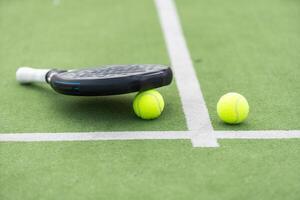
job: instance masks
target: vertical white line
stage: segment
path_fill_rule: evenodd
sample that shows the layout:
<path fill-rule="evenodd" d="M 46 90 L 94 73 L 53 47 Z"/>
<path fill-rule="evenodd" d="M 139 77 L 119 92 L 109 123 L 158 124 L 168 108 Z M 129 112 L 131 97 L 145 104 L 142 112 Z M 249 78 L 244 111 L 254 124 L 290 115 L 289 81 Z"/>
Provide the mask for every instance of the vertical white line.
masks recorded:
<path fill-rule="evenodd" d="M 180 96 L 188 127 L 189 130 L 198 132 L 199 133 L 192 138 L 192 142 L 194 146 L 205 146 L 214 147 L 219 146 L 215 137 L 214 138 L 213 130 L 203 96 L 194 69 L 181 27 L 174 2 L 171 0 L 155 0 L 156 5 L 168 52 L 171 62 Z"/>

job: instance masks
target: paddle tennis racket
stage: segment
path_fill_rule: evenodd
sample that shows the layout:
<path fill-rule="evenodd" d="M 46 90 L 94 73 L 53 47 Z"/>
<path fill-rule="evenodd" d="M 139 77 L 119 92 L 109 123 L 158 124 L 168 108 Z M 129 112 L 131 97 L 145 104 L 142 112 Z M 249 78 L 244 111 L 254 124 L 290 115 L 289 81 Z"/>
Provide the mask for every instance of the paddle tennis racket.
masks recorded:
<path fill-rule="evenodd" d="M 90 68 L 70 70 L 44 69 L 35 69 L 28 67 L 22 67 L 17 70 L 16 75 L 17 81 L 22 84 L 26 84 L 36 82 L 43 82 L 47 83 L 57 92 L 68 95 L 83 96 L 98 96 L 122 94 L 147 90 L 168 85 L 172 82 L 172 71 L 170 67 L 156 64 L 134 64 L 132 65 L 109 65 L 101 67 Z"/>

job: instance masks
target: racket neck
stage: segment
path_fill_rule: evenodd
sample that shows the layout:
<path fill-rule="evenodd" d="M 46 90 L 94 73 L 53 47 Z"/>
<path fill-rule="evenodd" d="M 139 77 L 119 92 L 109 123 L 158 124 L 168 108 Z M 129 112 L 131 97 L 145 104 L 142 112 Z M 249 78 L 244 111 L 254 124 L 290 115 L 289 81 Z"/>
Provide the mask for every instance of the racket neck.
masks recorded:
<path fill-rule="evenodd" d="M 60 73 L 67 72 L 67 70 L 61 70 L 53 69 L 49 71 L 48 71 L 45 76 L 45 79 L 47 83 L 50 83 L 51 82 L 51 78 L 55 75 Z"/>

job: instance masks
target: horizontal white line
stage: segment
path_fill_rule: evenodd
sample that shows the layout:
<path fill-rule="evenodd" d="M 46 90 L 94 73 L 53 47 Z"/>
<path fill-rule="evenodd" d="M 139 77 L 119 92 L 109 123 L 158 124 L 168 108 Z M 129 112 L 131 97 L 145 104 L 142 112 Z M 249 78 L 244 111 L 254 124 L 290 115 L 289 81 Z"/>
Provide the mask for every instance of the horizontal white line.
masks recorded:
<path fill-rule="evenodd" d="M 292 130 L 288 131 L 280 130 L 271 130 L 267 131 L 214 131 L 213 136 L 211 139 L 212 133 L 205 131 L 198 132 L 192 131 L 137 131 L 129 132 L 131 131 L 117 132 L 90 132 L 48 133 L 10 133 L 0 134 L 0 142 L 36 142 L 67 141 L 94 141 L 101 140 L 105 141 L 110 140 L 167 140 L 186 139 L 190 139 L 194 147 L 217 147 L 214 142 L 215 138 L 222 139 L 285 139 L 300 138 L 300 130 Z"/>
<path fill-rule="evenodd" d="M 153 131 L 131 132 L 125 131 L 123 132 L 84 132 L 86 133 L 81 132 L 75 133 L 77 132 L 63 133 L 22 133 L 0 134 L 0 141 L 28 142 L 47 141 L 77 141 L 100 140 L 131 140 L 164 139 L 191 139 L 191 132 L 183 131 Z"/>
<path fill-rule="evenodd" d="M 214 132 L 215 136 L 219 139 L 283 139 L 300 138 L 300 130 L 268 130 L 264 131 L 216 131 Z"/>

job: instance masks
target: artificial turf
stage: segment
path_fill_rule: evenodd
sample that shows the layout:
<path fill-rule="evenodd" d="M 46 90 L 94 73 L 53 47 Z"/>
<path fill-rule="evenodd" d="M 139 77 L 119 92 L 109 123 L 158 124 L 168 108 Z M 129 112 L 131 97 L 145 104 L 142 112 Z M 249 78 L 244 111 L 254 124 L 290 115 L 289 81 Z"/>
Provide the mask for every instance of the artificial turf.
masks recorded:
<path fill-rule="evenodd" d="M 225 200 L 239 199 L 248 200 L 252 199 L 293 200 L 299 199 L 300 191 L 299 155 L 300 151 L 299 140 L 249 141 L 226 140 L 221 142 L 221 147 L 217 149 L 193 149 L 189 141 L 137 141 L 67 142 L 13 143 L 0 143 L 0 199 L 7 200 L 55 199 L 59 200 L 74 199 L 143 199 L 147 200 L 154 199 L 203 199 L 210 200 L 221 199 Z"/>
<path fill-rule="evenodd" d="M 135 94 L 106 97 L 71 97 L 58 94 L 51 90 L 49 86 L 38 85 L 20 86 L 15 79 L 16 69 L 20 66 L 27 66 L 47 68 L 60 68 L 65 69 L 96 66 L 108 64 L 153 63 L 169 64 L 168 58 L 153 2 L 149 1 L 128 0 L 128 1 L 117 0 L 112 3 L 110 0 L 96 1 L 90 0 L 85 2 L 68 0 L 64 0 L 58 5 L 53 5 L 53 1 L 26 0 L 28 1 L 0 1 L 0 28 L 1 32 L 0 43 L 0 66 L 1 70 L 0 77 L 1 108 L 0 117 L 0 132 L 4 133 L 27 132 L 54 132 L 109 131 L 154 130 L 186 130 L 185 120 L 175 83 L 159 90 L 165 98 L 166 106 L 162 116 L 158 119 L 150 122 L 137 118 L 133 112 L 132 103 Z"/>
<path fill-rule="evenodd" d="M 193 148 L 188 140 L 167 140 L 141 141 L 134 141 L 45 142 L 27 143 L 0 142 L 0 200 L 53 199 L 186 199 L 226 200 L 233 199 L 245 200 L 256 199 L 299 199 L 300 175 L 299 171 L 300 159 L 300 140 L 220 140 L 220 148 L 211 149 Z M 109 97 L 85 98 L 70 97 L 57 94 L 47 86 L 33 85 L 24 87 L 17 84 L 14 77 L 16 68 L 21 65 L 68 68 L 116 63 L 169 63 L 154 5 L 151 0 L 78 1 L 62 0 L 59 5 L 53 5 L 53 1 L 6 1 L 0 1 L 0 69 L 0 93 L 0 132 L 48 132 L 134 130 L 185 130 L 186 126 L 175 84 L 160 90 L 166 99 L 167 104 L 166 109 L 161 118 L 151 122 L 140 120 L 134 116 L 131 106 L 133 95 Z M 211 118 L 215 129 L 299 129 L 299 62 L 297 58 L 299 50 L 299 2 L 295 1 L 264 0 L 247 2 L 234 0 L 220 1 L 176 0 L 184 31 Z M 216 102 L 220 96 L 229 91 L 235 91 L 244 94 L 249 101 L 251 108 L 249 119 L 244 124 L 237 126 L 226 126 L 218 121 L 215 111 Z"/>
<path fill-rule="evenodd" d="M 224 1 L 214 0 L 207 1 L 203 0 L 176 0 L 177 6 L 188 45 L 197 73 L 214 128 L 229 130 L 263 130 L 281 129 L 288 130 L 300 130 L 300 62 L 299 58 L 300 46 L 300 1 L 286 0 L 256 0 L 252 1 L 240 0 L 228 0 Z M 243 124 L 236 126 L 229 126 L 219 121 L 216 111 L 216 104 L 219 97 L 228 92 L 237 92 L 242 94 L 248 99 L 250 106 L 249 119 Z"/>

